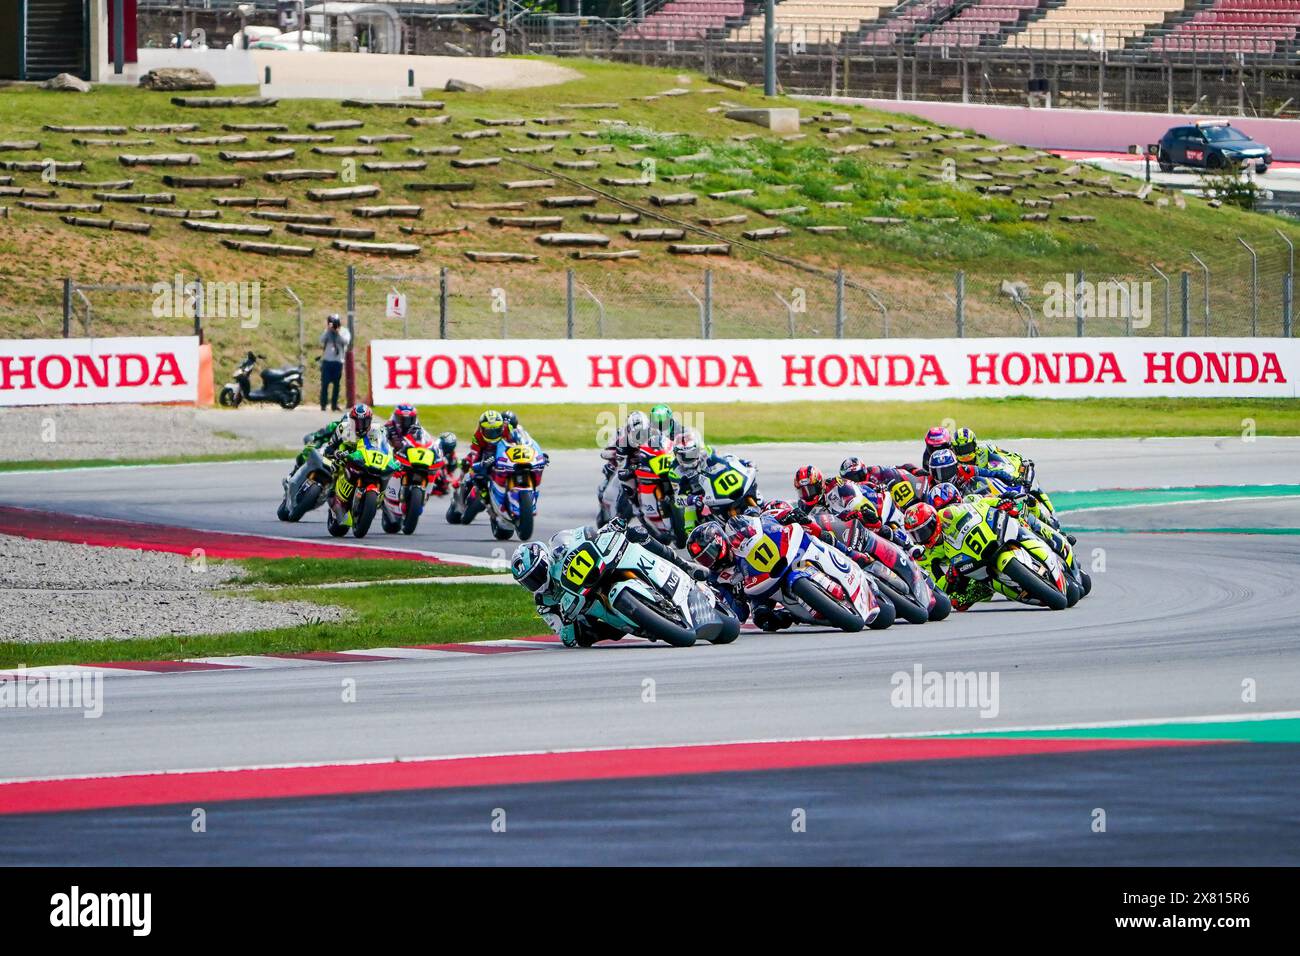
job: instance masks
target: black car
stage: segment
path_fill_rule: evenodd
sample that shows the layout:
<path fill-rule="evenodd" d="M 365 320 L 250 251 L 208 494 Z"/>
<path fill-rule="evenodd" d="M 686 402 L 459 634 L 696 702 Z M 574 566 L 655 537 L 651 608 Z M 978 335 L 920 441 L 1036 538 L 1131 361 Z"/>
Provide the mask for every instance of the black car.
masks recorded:
<path fill-rule="evenodd" d="M 1211 169 L 1225 169 L 1253 162 L 1257 173 L 1265 173 L 1272 161 L 1271 148 L 1255 141 L 1226 122 L 1214 121 L 1170 128 L 1159 141 L 1157 157 L 1161 172 L 1170 172 L 1177 166 Z"/>

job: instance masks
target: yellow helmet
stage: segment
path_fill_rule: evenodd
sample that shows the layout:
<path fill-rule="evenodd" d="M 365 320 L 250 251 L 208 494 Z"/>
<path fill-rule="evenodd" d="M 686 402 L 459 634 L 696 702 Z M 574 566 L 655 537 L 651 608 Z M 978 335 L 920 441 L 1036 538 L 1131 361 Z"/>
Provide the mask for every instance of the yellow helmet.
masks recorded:
<path fill-rule="evenodd" d="M 478 427 L 480 432 L 486 440 L 497 441 L 502 437 L 504 430 L 504 419 L 500 412 L 493 410 L 487 410 L 480 417 Z"/>

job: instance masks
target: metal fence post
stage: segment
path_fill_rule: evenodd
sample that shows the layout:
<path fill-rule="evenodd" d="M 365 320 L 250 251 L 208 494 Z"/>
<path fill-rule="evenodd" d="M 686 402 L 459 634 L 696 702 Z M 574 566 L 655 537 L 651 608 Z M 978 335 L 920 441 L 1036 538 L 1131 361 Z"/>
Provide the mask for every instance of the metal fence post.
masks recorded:
<path fill-rule="evenodd" d="M 64 277 L 62 284 L 62 337 L 69 339 L 72 313 L 72 300 L 74 280 L 70 277 Z"/>
<path fill-rule="evenodd" d="M 1186 337 L 1190 336 L 1190 327 L 1191 323 L 1190 308 L 1191 278 L 1190 272 L 1183 270 L 1180 277 L 1180 290 L 1182 325 L 1182 335 Z"/>
<path fill-rule="evenodd" d="M 448 327 L 448 268 L 444 266 L 439 269 L 439 339 L 446 339 Z"/>
<path fill-rule="evenodd" d="M 203 280 L 197 275 L 194 282 L 195 292 L 194 325 L 194 334 L 199 339 L 199 344 L 203 344 L 203 320 L 204 316 L 203 308 L 205 296 Z"/>
<path fill-rule="evenodd" d="M 347 265 L 347 271 L 346 312 L 349 335 L 349 344 L 345 356 L 345 385 L 346 401 L 349 406 L 355 404 L 356 396 L 356 380 L 354 351 L 355 335 L 355 307 L 356 277 L 354 265 Z"/>
<path fill-rule="evenodd" d="M 1164 335 L 1169 337 L 1171 325 L 1171 286 L 1169 276 L 1152 263 L 1151 266 L 1152 270 L 1164 280 L 1165 290 L 1164 321 Z"/>
<path fill-rule="evenodd" d="M 1292 327 L 1294 280 L 1294 244 L 1280 229 L 1276 231 L 1287 245 L 1289 250 L 1287 271 L 1283 278 L 1283 335 L 1288 338 L 1292 336 Z"/>
<path fill-rule="evenodd" d="M 835 337 L 841 340 L 844 336 L 845 320 L 845 277 L 843 269 L 837 269 L 835 280 L 835 291 L 836 295 L 835 306 Z"/>
<path fill-rule="evenodd" d="M 1237 241 L 1247 249 L 1252 258 L 1251 281 L 1252 298 L 1251 303 L 1251 333 L 1253 337 L 1258 335 L 1259 304 L 1258 285 L 1258 258 L 1255 250 L 1239 236 Z"/>
<path fill-rule="evenodd" d="M 712 335 L 713 307 L 713 274 L 711 269 L 706 269 L 704 277 L 703 333 L 705 339 L 711 339 Z"/>
<path fill-rule="evenodd" d="M 574 335 L 575 303 L 574 289 L 575 281 L 574 269 L 569 268 L 566 272 L 566 338 L 572 339 Z"/>
<path fill-rule="evenodd" d="M 964 337 L 965 313 L 965 272 L 959 270 L 956 274 L 955 305 L 955 316 L 956 336 L 960 338 Z"/>
<path fill-rule="evenodd" d="M 1211 321 L 1210 290 L 1211 282 L 1211 273 L 1208 265 L 1193 252 L 1189 253 L 1202 269 L 1204 273 L 1204 334 L 1208 337 L 1210 333 Z"/>
<path fill-rule="evenodd" d="M 1084 310 L 1082 307 L 1082 290 L 1085 279 L 1083 271 L 1078 271 L 1075 275 L 1074 299 L 1076 326 L 1076 335 L 1082 338 L 1085 334 L 1085 327 Z"/>

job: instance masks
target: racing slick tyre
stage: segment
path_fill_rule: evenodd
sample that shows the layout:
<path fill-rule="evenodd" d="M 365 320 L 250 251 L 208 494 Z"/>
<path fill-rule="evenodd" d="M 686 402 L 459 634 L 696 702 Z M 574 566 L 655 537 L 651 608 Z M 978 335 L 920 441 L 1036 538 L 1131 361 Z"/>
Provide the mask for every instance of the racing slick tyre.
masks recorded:
<path fill-rule="evenodd" d="M 828 594 L 809 578 L 800 578 L 791 585 L 791 593 L 833 626 L 845 632 L 857 632 L 863 629 L 865 623 L 855 610 L 849 609 Z M 893 607 L 886 601 L 882 603 L 882 616 L 885 608 L 889 607 L 891 624 L 893 619 Z"/>
<path fill-rule="evenodd" d="M 1020 562 L 1013 560 L 1006 567 L 1003 573 L 1031 597 L 1052 610 L 1064 610 L 1068 605 L 1068 596 L 1041 579 L 1031 570 Z"/>
<path fill-rule="evenodd" d="M 373 490 L 365 493 L 358 512 L 354 518 L 353 527 L 353 533 L 356 538 L 361 538 L 366 536 L 373 522 L 378 506 L 378 492 Z"/>
<path fill-rule="evenodd" d="M 674 504 L 668 504 L 672 541 L 672 546 L 676 549 L 681 550 L 685 548 L 687 535 L 685 527 L 685 521 L 683 511 Z"/>
<path fill-rule="evenodd" d="M 402 520 L 390 516 L 386 509 L 381 506 L 379 514 L 381 521 L 381 526 L 383 531 L 388 534 L 396 534 L 401 528 Z"/>
<path fill-rule="evenodd" d="M 708 639 L 709 643 L 716 645 L 730 644 L 740 636 L 740 622 L 730 614 L 722 615 L 722 626 L 720 631 Z"/>
<path fill-rule="evenodd" d="M 468 497 L 466 503 L 465 507 L 461 514 L 461 524 L 470 524 L 473 520 L 485 508 L 482 498 L 472 490 L 468 493 L 473 497 Z"/>
<path fill-rule="evenodd" d="M 1082 596 L 1086 597 L 1090 594 L 1092 587 L 1092 581 L 1091 577 L 1087 572 L 1080 570 L 1080 577 L 1082 592 Z"/>
<path fill-rule="evenodd" d="M 521 495 L 519 501 L 519 513 L 517 517 L 515 530 L 520 541 L 526 541 L 531 538 L 534 528 L 534 503 L 532 495 Z"/>
<path fill-rule="evenodd" d="M 308 479 L 300 486 L 299 492 L 285 520 L 292 522 L 297 522 L 308 512 L 316 501 L 319 493 L 318 486 L 315 482 Z"/>
<path fill-rule="evenodd" d="M 404 513 L 401 522 L 401 532 L 407 535 L 413 534 L 416 528 L 425 503 L 425 489 L 421 487 L 412 487 L 409 491 Z"/>
<path fill-rule="evenodd" d="M 490 514 L 489 517 L 491 532 L 496 540 L 504 541 L 510 539 L 514 533 L 514 528 L 504 528 L 499 525 L 495 514 Z"/>
<path fill-rule="evenodd" d="M 223 407 L 237 408 L 242 402 L 242 393 L 236 388 L 230 385 L 225 385 L 221 390 L 218 398 L 219 404 Z"/>
<path fill-rule="evenodd" d="M 937 621 L 946 619 L 950 614 L 952 610 L 951 600 L 946 593 L 941 591 L 936 588 L 932 588 L 932 593 L 934 597 L 934 602 L 930 609 L 929 616 L 929 621 Z"/>
<path fill-rule="evenodd" d="M 922 624 L 928 622 L 930 616 L 928 608 L 924 608 L 911 595 L 901 592 L 884 581 L 878 579 L 877 584 L 880 592 L 886 600 L 893 604 L 895 611 L 896 617 L 914 624 Z"/>
<path fill-rule="evenodd" d="M 625 589 L 619 595 L 614 604 L 615 609 L 637 625 L 640 630 L 648 637 L 663 641 L 674 646 L 685 647 L 693 645 L 696 640 L 696 633 L 667 619 L 645 603 L 630 590 Z"/>
<path fill-rule="evenodd" d="M 884 597 L 878 597 L 879 611 L 869 624 L 868 627 L 873 630 L 880 630 L 887 629 L 895 623 L 897 613 L 892 602 Z"/>
<path fill-rule="evenodd" d="M 348 530 L 347 524 L 338 520 L 335 516 L 332 508 L 330 508 L 327 514 L 326 524 L 329 534 L 334 537 L 341 537 L 346 535 Z"/>
<path fill-rule="evenodd" d="M 1076 606 L 1082 596 L 1082 591 L 1079 585 L 1072 580 L 1067 579 L 1066 584 L 1066 588 L 1067 608 Z"/>
<path fill-rule="evenodd" d="M 279 403 L 280 407 L 287 410 L 291 410 L 297 407 L 301 403 L 302 397 L 301 390 L 295 387 L 289 390 L 285 395 L 280 398 Z"/>
<path fill-rule="evenodd" d="M 453 495 L 453 499 L 448 507 L 445 515 L 447 523 L 455 525 L 462 523 L 462 514 L 456 505 L 455 499 Z"/>

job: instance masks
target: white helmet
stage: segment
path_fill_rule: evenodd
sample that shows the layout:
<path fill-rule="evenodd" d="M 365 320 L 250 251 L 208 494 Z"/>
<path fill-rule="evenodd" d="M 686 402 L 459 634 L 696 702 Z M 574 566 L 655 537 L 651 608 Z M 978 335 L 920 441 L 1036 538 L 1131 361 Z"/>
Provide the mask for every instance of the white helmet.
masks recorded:
<path fill-rule="evenodd" d="M 692 431 L 684 431 L 677 439 L 674 445 L 674 453 L 678 472 L 683 476 L 692 477 L 698 474 L 705 463 L 707 459 L 706 451 L 698 435 Z"/>

